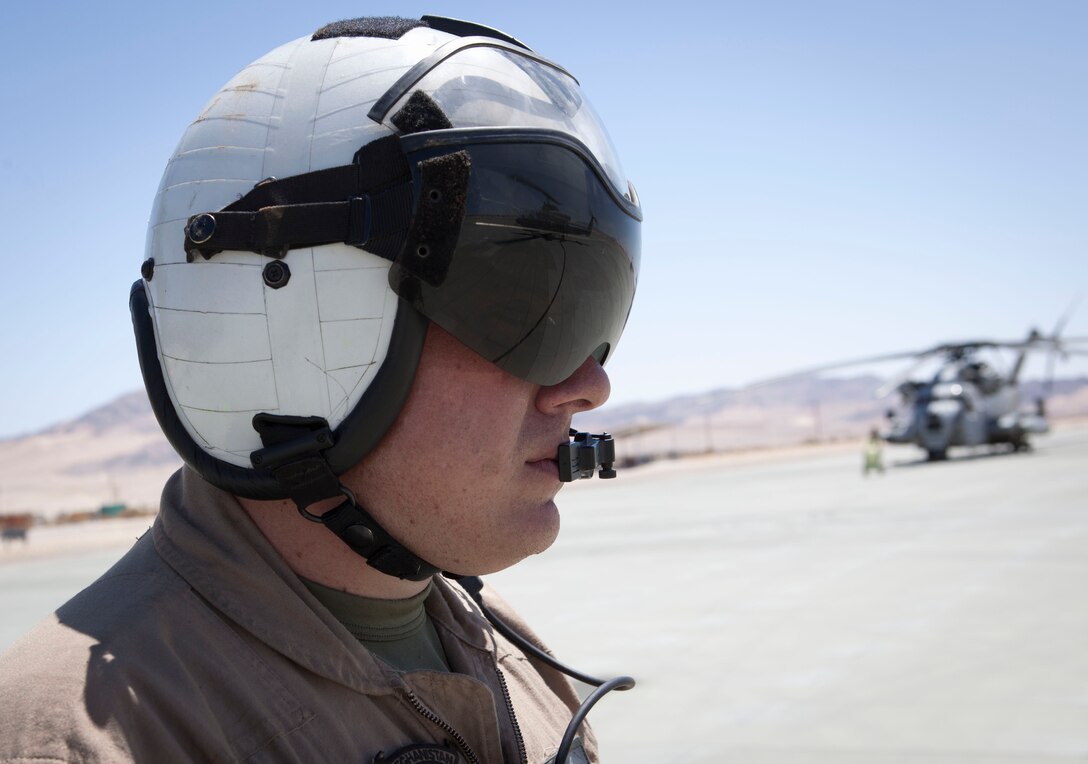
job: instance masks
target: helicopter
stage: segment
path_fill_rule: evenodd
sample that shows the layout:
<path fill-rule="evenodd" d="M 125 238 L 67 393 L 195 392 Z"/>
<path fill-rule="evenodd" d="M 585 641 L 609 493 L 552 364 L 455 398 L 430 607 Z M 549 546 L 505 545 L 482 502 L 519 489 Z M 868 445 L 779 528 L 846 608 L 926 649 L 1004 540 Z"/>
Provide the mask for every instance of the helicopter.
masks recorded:
<path fill-rule="evenodd" d="M 1019 383 L 1019 374 L 1029 353 L 1038 350 L 1067 354 L 1077 352 L 1058 340 L 1042 337 L 1035 331 L 1021 343 L 982 341 L 941 345 L 924 352 L 924 357 L 941 356 L 944 362 L 929 382 L 905 380 L 894 385 L 902 397 L 899 410 L 890 410 L 886 430 L 881 433 L 884 440 L 894 443 L 912 443 L 925 450 L 929 462 L 946 459 L 949 447 L 1005 444 L 1016 452 L 1030 449 L 1029 436 L 1050 431 L 1045 409 L 1045 396 L 1037 399 L 1034 406 L 1023 407 Z M 979 351 L 987 348 L 1009 348 L 1017 351 L 1016 359 L 1007 374 L 1002 374 L 979 357 Z"/>
<path fill-rule="evenodd" d="M 881 438 L 889 443 L 914 444 L 925 450 L 928 462 L 947 459 L 949 447 L 1003 445 L 1014 451 L 1030 450 L 1030 436 L 1049 432 L 1044 400 L 1052 387 L 1054 363 L 1058 356 L 1088 355 L 1088 347 L 1079 347 L 1088 337 L 1060 338 L 1064 318 L 1051 336 L 1047 336 L 1034 329 L 1021 341 L 979 340 L 940 344 L 923 350 L 897 353 L 833 364 L 805 371 L 806 375 L 840 368 L 898 360 L 912 359 L 914 363 L 876 390 L 876 397 L 883 398 L 894 390 L 900 395 L 899 407 L 887 409 L 885 426 L 878 432 Z M 1048 370 L 1041 397 L 1025 407 L 1021 399 L 1019 377 L 1029 353 L 1048 352 Z M 1017 356 L 1008 371 L 1003 374 L 984 358 L 985 350 L 1014 350 Z M 930 379 L 911 379 L 914 372 L 933 359 L 939 359 L 939 367 Z"/>

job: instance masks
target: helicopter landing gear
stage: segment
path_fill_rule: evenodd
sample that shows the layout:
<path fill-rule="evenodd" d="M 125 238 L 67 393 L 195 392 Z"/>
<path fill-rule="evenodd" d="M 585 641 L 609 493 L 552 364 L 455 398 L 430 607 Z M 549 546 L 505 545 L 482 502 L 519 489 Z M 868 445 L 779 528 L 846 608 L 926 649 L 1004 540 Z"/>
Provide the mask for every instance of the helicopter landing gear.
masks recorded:
<path fill-rule="evenodd" d="M 944 449 L 927 449 L 927 461 L 932 462 L 947 460 L 947 451 Z"/>

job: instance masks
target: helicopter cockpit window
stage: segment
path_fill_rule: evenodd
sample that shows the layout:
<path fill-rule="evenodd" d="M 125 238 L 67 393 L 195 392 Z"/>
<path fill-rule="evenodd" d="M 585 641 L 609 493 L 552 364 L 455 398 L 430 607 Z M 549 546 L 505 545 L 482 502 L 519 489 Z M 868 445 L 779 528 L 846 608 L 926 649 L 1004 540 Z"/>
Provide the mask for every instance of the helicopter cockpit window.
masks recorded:
<path fill-rule="evenodd" d="M 941 383 L 934 385 L 932 392 L 932 400 L 942 400 L 957 401 L 961 402 L 967 410 L 974 410 L 974 397 L 973 392 L 970 388 L 959 383 Z"/>

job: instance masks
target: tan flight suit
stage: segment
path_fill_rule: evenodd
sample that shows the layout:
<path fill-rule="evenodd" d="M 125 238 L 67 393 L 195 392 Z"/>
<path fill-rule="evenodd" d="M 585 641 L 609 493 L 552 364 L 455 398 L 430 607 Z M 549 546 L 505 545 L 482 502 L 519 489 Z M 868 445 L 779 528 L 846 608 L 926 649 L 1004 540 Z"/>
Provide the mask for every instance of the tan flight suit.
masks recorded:
<path fill-rule="evenodd" d="M 233 499 L 185 468 L 168 481 L 155 525 L 119 563 L 0 657 L 0 762 L 113 761 L 393 762 L 398 761 L 544 762 L 553 756 L 578 701 L 566 677 L 531 660 L 491 628 L 461 587 L 438 576 L 426 605 L 454 673 L 423 671 L 400 674 L 370 654 L 307 590 Z M 485 588 L 485 601 L 522 634 L 537 640 L 508 606 Z M 590 761 L 597 761 L 592 734 L 581 730 Z"/>

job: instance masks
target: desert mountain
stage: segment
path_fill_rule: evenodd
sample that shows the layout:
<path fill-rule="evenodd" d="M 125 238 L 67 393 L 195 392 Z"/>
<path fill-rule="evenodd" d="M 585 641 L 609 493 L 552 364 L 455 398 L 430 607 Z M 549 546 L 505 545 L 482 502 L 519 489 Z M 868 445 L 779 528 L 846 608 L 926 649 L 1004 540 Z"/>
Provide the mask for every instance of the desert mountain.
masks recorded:
<path fill-rule="evenodd" d="M 0 513 L 33 512 L 49 516 L 64 512 L 95 510 L 104 504 L 125 503 L 131 506 L 156 507 L 165 480 L 182 462 L 162 435 L 143 390 L 120 397 L 77 418 L 56 424 L 36 433 L 0 441 Z"/>
<path fill-rule="evenodd" d="M 576 417 L 578 429 L 615 433 L 619 457 L 637 461 L 669 455 L 793 444 L 806 441 L 859 438 L 880 422 L 892 399 L 876 400 L 873 393 L 881 381 L 872 376 L 846 378 L 795 378 L 768 385 L 679 396 L 657 401 L 611 406 Z M 182 463 L 161 433 L 143 391 L 126 394 L 79 417 L 24 436 L 0 440 L 0 513 L 33 512 L 49 516 L 64 512 L 94 510 L 103 505 L 121 502 L 138 507 L 156 507 L 164 480 Z M 1088 378 L 1055 381 L 1046 408 L 1053 417 L 1088 416 Z M 1032 401 L 1041 391 L 1040 383 L 1026 382 L 1023 387 L 1023 400 Z"/>

